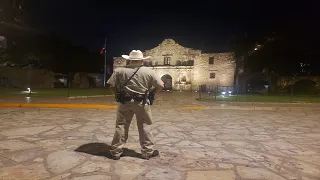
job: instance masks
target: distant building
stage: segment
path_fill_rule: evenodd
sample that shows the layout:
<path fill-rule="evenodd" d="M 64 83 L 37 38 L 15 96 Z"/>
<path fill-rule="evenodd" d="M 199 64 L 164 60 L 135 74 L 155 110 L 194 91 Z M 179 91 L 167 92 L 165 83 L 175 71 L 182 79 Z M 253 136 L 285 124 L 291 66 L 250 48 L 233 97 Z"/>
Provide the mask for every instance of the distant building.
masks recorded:
<path fill-rule="evenodd" d="M 151 56 L 152 58 L 144 62 L 145 66 L 149 66 L 151 68 L 161 77 L 165 84 L 165 89 L 180 90 L 198 90 L 200 85 L 208 85 L 231 86 L 233 85 L 235 68 L 235 63 L 233 59 L 232 53 L 202 53 L 201 50 L 196 50 L 184 47 L 180 45 L 171 39 L 166 39 L 158 46 L 143 53 L 147 56 Z M 114 57 L 114 70 L 120 67 L 126 66 L 126 61 L 121 57 Z"/>

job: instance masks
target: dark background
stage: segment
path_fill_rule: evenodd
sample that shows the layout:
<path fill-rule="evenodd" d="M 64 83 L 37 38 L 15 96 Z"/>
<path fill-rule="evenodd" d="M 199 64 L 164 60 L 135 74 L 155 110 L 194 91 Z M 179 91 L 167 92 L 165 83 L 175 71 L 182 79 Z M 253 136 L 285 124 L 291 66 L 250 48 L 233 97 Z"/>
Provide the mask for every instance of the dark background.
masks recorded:
<path fill-rule="evenodd" d="M 147 50 L 154 47 L 161 43 L 165 38 L 172 38 L 183 46 L 202 50 L 206 52 L 221 52 L 230 51 L 237 52 L 241 56 L 249 50 L 253 43 L 264 43 L 266 37 L 273 37 L 276 41 L 249 58 L 247 58 L 246 65 L 247 70 L 259 72 L 264 68 L 272 68 L 291 74 L 299 71 L 299 65 L 302 61 L 307 63 L 314 73 L 320 72 L 319 65 L 319 34 L 317 5 L 315 1 L 292 1 L 288 2 L 274 1 L 256 1 L 252 0 L 240 1 L 173 1 L 116 1 L 94 0 L 24 0 L 24 11 L 28 12 L 28 26 L 43 31 L 53 32 L 60 37 L 66 39 L 74 45 L 83 47 L 70 50 L 62 49 L 50 53 L 55 55 L 54 59 L 59 59 L 59 63 L 55 63 L 55 71 L 86 71 L 86 64 L 95 64 L 89 71 L 98 71 L 103 69 L 104 56 L 98 53 L 104 44 L 104 39 L 107 38 L 107 53 L 108 65 L 112 65 L 112 57 L 128 54 L 133 49 Z M 90 50 L 92 55 L 77 61 L 85 56 L 80 52 Z M 58 43 L 47 41 L 52 46 L 61 47 Z M 59 69 L 61 63 L 65 65 L 63 69 Z"/>
<path fill-rule="evenodd" d="M 43 1 L 34 1 L 30 6 L 32 17 L 32 22 L 36 27 L 53 29 L 62 35 L 71 37 L 75 43 L 88 47 L 93 51 L 99 51 L 104 43 L 105 36 L 108 42 L 108 50 L 110 55 L 115 56 L 126 53 L 132 49 L 146 49 L 151 48 L 157 45 L 165 38 L 174 38 L 178 42 L 185 46 L 208 51 L 220 51 L 228 48 L 228 40 L 234 36 L 246 34 L 251 35 L 260 35 L 269 33 L 284 28 L 287 24 L 294 23 L 300 19 L 304 19 L 304 21 L 312 21 L 316 20 L 314 13 L 316 9 L 314 2 L 308 1 L 292 2 L 270 1 L 169 1 L 116 1 L 94 0 L 47 0 Z"/>

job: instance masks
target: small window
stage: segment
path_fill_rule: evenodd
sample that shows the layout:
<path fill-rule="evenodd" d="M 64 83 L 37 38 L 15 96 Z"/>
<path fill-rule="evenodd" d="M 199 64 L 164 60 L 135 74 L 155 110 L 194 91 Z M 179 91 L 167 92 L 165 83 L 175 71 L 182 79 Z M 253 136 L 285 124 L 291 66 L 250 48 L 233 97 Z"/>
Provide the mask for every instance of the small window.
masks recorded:
<path fill-rule="evenodd" d="M 209 64 L 212 65 L 214 64 L 214 57 L 210 57 L 209 60 Z"/>
<path fill-rule="evenodd" d="M 168 57 L 164 57 L 164 65 L 170 65 L 170 59 L 172 58 Z"/>
<path fill-rule="evenodd" d="M 215 77 L 215 73 L 210 73 L 210 79 L 214 79 Z"/>

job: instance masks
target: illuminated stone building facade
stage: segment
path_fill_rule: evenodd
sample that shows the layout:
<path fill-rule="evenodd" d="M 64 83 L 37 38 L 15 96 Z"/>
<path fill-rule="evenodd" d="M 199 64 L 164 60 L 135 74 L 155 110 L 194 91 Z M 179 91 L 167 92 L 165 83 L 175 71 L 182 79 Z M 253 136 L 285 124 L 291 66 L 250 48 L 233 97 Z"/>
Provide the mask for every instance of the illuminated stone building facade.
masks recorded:
<path fill-rule="evenodd" d="M 198 90 L 200 85 L 208 85 L 229 86 L 233 86 L 235 67 L 235 63 L 233 59 L 232 53 L 202 53 L 201 50 L 196 50 L 184 47 L 180 45 L 171 39 L 166 39 L 158 46 L 144 52 L 144 56 L 151 56 L 151 59 L 146 60 L 144 64 L 152 69 L 161 77 L 165 84 L 165 89 L 180 90 Z M 121 57 L 114 57 L 114 70 L 120 67 L 124 67 L 126 65 L 126 61 Z"/>

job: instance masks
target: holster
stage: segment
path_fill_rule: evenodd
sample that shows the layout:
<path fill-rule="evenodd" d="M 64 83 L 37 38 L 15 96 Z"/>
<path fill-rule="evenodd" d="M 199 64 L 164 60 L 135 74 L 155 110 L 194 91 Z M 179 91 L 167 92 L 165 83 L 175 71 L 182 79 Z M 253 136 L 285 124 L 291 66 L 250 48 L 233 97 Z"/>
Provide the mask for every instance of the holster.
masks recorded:
<path fill-rule="evenodd" d="M 152 105 L 155 99 L 155 91 L 152 91 L 148 93 L 148 97 L 147 98 L 149 99 L 150 103 L 150 105 Z"/>
<path fill-rule="evenodd" d="M 123 99 L 124 95 L 124 92 L 122 91 L 118 92 L 116 92 L 115 97 L 115 98 L 117 102 L 124 103 L 124 97 Z"/>

